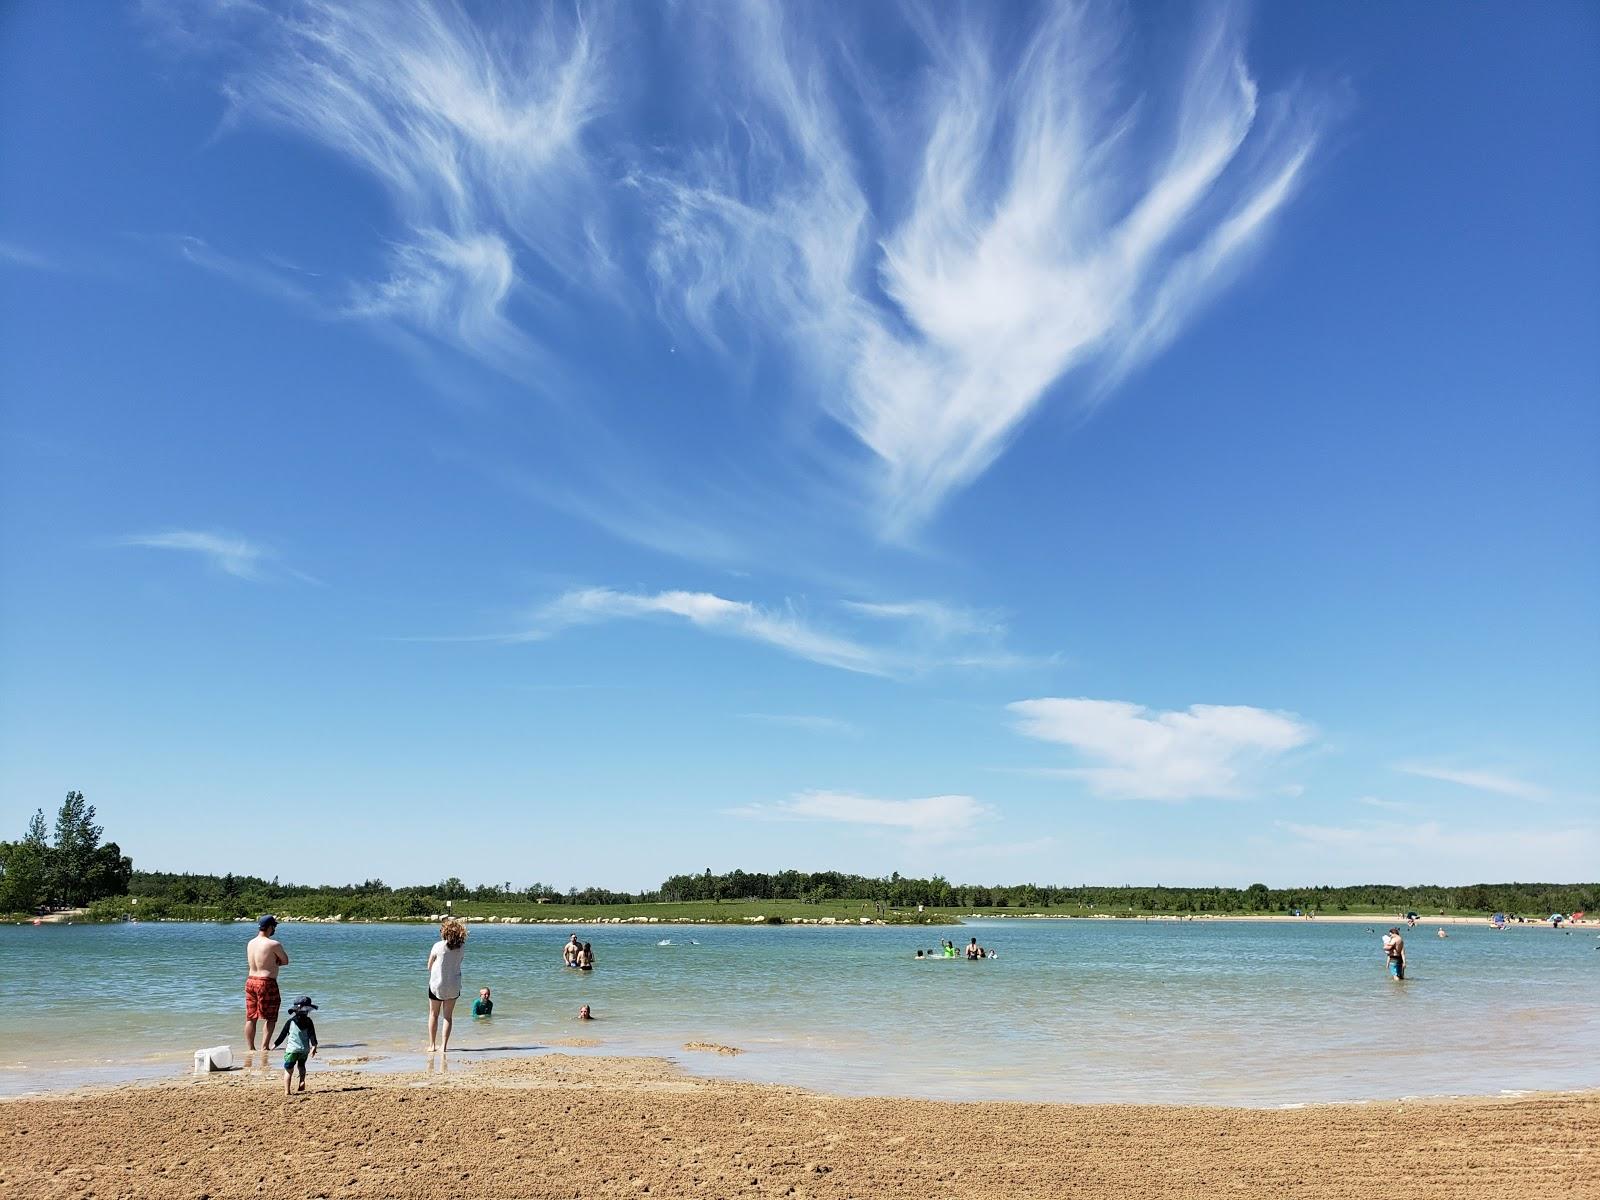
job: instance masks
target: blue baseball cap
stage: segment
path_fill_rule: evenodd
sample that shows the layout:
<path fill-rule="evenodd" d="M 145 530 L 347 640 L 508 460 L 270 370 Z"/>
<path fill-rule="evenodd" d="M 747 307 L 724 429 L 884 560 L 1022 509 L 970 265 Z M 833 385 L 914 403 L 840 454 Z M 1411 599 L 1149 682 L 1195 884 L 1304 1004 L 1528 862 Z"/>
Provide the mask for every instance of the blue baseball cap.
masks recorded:
<path fill-rule="evenodd" d="M 258 928 L 265 929 L 270 926 L 275 927 L 278 923 L 277 918 L 271 914 L 263 914 L 258 921 Z"/>

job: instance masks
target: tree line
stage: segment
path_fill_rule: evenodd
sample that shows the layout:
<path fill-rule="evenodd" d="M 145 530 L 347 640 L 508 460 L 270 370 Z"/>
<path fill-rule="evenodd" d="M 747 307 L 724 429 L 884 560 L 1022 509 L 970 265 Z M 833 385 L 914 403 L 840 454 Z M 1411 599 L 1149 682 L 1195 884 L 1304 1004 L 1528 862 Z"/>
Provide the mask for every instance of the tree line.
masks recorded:
<path fill-rule="evenodd" d="M 1592 910 L 1600 896 L 1600 884 L 1515 883 L 1409 887 L 1381 884 L 1271 888 L 1259 882 L 1246 887 L 1080 886 L 1028 883 L 1005 885 L 952 884 L 939 874 L 923 880 L 899 875 L 872 877 L 830 871 L 753 873 L 737 870 L 718 875 L 708 869 L 699 875 L 675 875 L 667 879 L 653 898 L 672 901 L 791 899 L 814 902 L 857 899 L 895 907 L 984 908 L 1034 909 L 1060 906 L 1101 911 L 1153 911 L 1187 913 L 1335 911 L 1357 909 L 1437 911 L 1441 909 L 1534 914 Z"/>
<path fill-rule="evenodd" d="M 1535 916 L 1593 909 L 1600 900 L 1600 884 L 1519 883 L 1408 887 L 1378 884 L 1337 887 L 1270 888 L 1258 882 L 1246 888 L 1214 887 L 1011 885 L 953 884 L 939 874 L 925 880 L 898 875 L 872 877 L 832 871 L 730 872 L 718 875 L 708 871 L 670 876 L 657 889 L 628 892 L 593 887 L 559 890 L 542 882 L 519 888 L 509 882 L 469 886 L 454 877 L 426 885 L 391 887 L 378 878 L 347 885 L 288 885 L 252 876 L 134 872 L 129 887 L 151 915 L 207 911 L 233 916 L 253 915 L 288 901 L 299 915 L 362 918 L 423 916 L 443 911 L 446 901 L 499 905 L 551 901 L 579 905 L 784 900 L 817 903 L 852 901 L 891 908 L 1012 909 L 1070 908 L 1087 912 L 1262 913 L 1359 910 L 1436 912 L 1440 910 L 1503 911 Z"/>
<path fill-rule="evenodd" d="M 1600 899 L 1600 884 L 1512 883 L 1405 887 L 1381 884 L 1271 888 L 1259 882 L 1244 888 L 1036 884 L 953 884 L 944 877 L 868 876 L 832 871 L 727 872 L 671 875 L 657 889 L 629 892 L 594 887 L 559 889 L 539 881 L 519 888 L 511 882 L 469 885 L 456 876 L 426 885 L 392 887 L 376 877 L 357 884 L 286 884 L 251 875 L 135 871 L 115 842 L 102 842 L 103 830 L 81 792 L 69 792 L 57 815 L 53 833 L 39 809 L 19 842 L 0 842 L 0 912 L 24 912 L 54 905 L 79 906 L 101 901 L 107 911 L 127 912 L 136 896 L 143 916 L 246 917 L 290 902 L 297 916 L 422 917 L 442 910 L 447 902 L 506 904 L 554 901 L 578 905 L 786 900 L 807 903 L 856 901 L 882 908 L 1005 909 L 1029 911 L 1049 908 L 1101 912 L 1241 913 L 1438 910 L 1517 913 L 1530 916 L 1593 910 Z"/>
<path fill-rule="evenodd" d="M 84 906 L 105 897 L 126 895 L 132 876 L 132 864 L 115 842 L 102 843 L 103 827 L 95 823 L 96 811 L 79 791 L 68 792 L 58 812 L 52 834 L 42 809 L 36 811 L 20 841 L 0 841 L 0 912 L 32 912 L 43 908 Z"/>

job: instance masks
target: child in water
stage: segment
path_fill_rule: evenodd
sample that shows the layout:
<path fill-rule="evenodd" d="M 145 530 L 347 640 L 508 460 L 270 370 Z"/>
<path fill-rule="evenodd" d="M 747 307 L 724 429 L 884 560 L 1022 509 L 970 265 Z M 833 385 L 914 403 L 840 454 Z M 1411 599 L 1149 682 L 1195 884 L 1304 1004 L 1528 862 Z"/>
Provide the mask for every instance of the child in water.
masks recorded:
<path fill-rule="evenodd" d="M 290 1006 L 288 1020 L 274 1043 L 274 1048 L 289 1039 L 283 1062 L 285 1074 L 285 1094 L 289 1096 L 294 1073 L 298 1067 L 299 1082 L 298 1091 L 304 1092 L 306 1084 L 306 1065 L 308 1058 L 316 1055 L 318 1043 L 315 1026 L 308 1013 L 317 1008 L 309 996 L 302 996 Z"/>
<path fill-rule="evenodd" d="M 488 1017 L 492 1015 L 493 1005 L 490 988 L 485 987 L 480 989 L 478 998 L 474 1003 L 472 1013 L 473 1017 Z"/>
<path fill-rule="evenodd" d="M 585 1004 L 580 1007 L 578 1018 L 581 1021 L 589 1021 L 594 1019 L 589 1005 Z"/>

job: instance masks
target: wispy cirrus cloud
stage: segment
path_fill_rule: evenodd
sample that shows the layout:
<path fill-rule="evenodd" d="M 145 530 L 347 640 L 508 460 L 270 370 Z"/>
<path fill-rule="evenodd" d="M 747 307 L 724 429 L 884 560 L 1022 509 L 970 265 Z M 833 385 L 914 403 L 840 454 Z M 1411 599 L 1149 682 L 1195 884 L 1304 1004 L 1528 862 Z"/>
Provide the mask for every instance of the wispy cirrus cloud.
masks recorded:
<path fill-rule="evenodd" d="M 921 627 L 937 638 L 944 639 L 963 636 L 998 637 L 1005 633 L 1005 625 L 995 616 L 932 600 L 916 600 L 899 602 L 844 601 L 842 605 L 853 613 L 882 620 L 910 622 Z"/>
<path fill-rule="evenodd" d="M 310 576 L 281 564 L 275 551 L 261 544 L 233 534 L 194 530 L 169 530 L 155 533 L 127 535 L 117 540 L 117 544 L 130 547 L 191 553 L 204 558 L 213 568 L 236 578 L 257 582 L 270 578 L 274 573 L 281 572 L 307 582 L 318 582 Z"/>
<path fill-rule="evenodd" d="M 1230 10 L 1205 10 L 1176 95 L 1136 106 L 1137 85 L 1124 77 L 1118 14 L 1092 5 L 1061 5 L 1021 39 L 1006 21 L 988 25 L 974 15 L 920 28 L 927 68 L 910 122 L 879 111 L 868 124 L 895 130 L 887 145 L 865 148 L 849 140 L 845 104 L 825 86 L 827 50 L 770 7 L 742 9 L 729 40 L 712 51 L 734 70 L 752 149 L 742 158 L 700 154 L 682 175 L 655 178 L 668 202 L 652 264 L 660 291 L 679 299 L 684 317 L 709 337 L 758 313 L 793 336 L 823 388 L 824 407 L 875 456 L 870 474 L 885 531 L 902 534 L 924 521 L 948 494 L 984 472 L 1053 385 L 1071 371 L 1100 363 L 1103 375 L 1120 375 L 1170 340 L 1263 232 L 1294 190 L 1315 140 L 1312 123 L 1296 119 L 1286 101 L 1264 102 L 1244 63 L 1241 32 Z M 857 164 L 864 149 L 915 182 L 895 211 L 873 202 Z M 849 103 L 883 103 L 869 87 Z"/>
<path fill-rule="evenodd" d="M 605 587 L 572 589 L 536 607 L 521 627 L 508 632 L 402 639 L 416 641 L 523 643 L 542 641 L 577 627 L 615 621 L 658 619 L 679 620 L 704 633 L 758 643 L 804 660 L 850 672 L 890 678 L 903 678 L 942 668 L 1013 669 L 1036 661 L 1007 651 L 987 636 L 974 640 L 916 637 L 879 641 L 849 633 L 822 622 L 792 602 L 773 607 L 698 591 L 631 592 Z M 841 605 L 841 616 L 853 612 L 849 605 Z"/>
<path fill-rule="evenodd" d="M 768 610 L 750 602 L 730 600 L 711 593 L 672 591 L 649 594 L 622 592 L 607 588 L 590 588 L 569 592 L 539 610 L 531 628 L 539 637 L 572 626 L 609 620 L 664 616 L 680 618 L 703 631 L 763 643 L 809 661 L 854 672 L 876 675 L 893 675 L 900 664 L 882 650 L 817 628 L 795 611 Z"/>
<path fill-rule="evenodd" d="M 1452 783 L 1476 790 L 1523 799 L 1537 798 L 1546 794 L 1545 789 L 1526 781 L 1496 771 L 1452 768 L 1443 766 L 1413 763 L 1395 765 L 1395 770 L 1413 776 Z"/>
<path fill-rule="evenodd" d="M 1074 698 L 1044 698 L 1016 702 L 1006 706 L 1018 719 L 1017 730 L 1027 736 L 1069 748 L 1091 765 L 1039 769 L 1033 773 L 1084 781 L 1097 795 L 1115 798 L 1179 801 L 1194 798 L 1228 798 L 1246 794 L 1256 786 L 1259 772 L 1313 741 L 1315 729 L 1293 714 L 1245 706 L 1193 705 L 1182 711 L 1154 711 L 1130 702 Z"/>
<path fill-rule="evenodd" d="M 345 311 L 354 316 L 397 319 L 507 369 L 532 363 L 539 342 L 508 312 L 515 292 L 536 303 L 539 289 L 515 265 L 521 255 L 556 276 L 597 280 L 601 260 L 592 224 L 601 206 L 588 204 L 592 167 L 580 144 L 583 130 L 605 102 L 609 84 L 592 30 L 598 16 L 524 7 L 507 11 L 498 25 L 475 21 L 460 7 L 403 0 L 380 6 L 304 0 L 279 6 L 247 5 L 215 13 L 200 47 L 208 54 L 249 47 L 222 80 L 231 122 L 272 124 L 319 143 L 380 184 L 392 203 L 400 226 L 388 240 L 389 270 L 379 278 L 354 284 Z"/>
<path fill-rule="evenodd" d="M 203 239 L 189 235 L 177 235 L 169 239 L 180 257 L 192 265 L 224 277 L 248 289 L 314 309 L 322 309 L 322 303 L 309 288 L 295 278 L 295 272 L 270 256 L 259 262 L 236 258 L 216 249 Z"/>
<path fill-rule="evenodd" d="M 1111 3 L 1065 3 L 1027 12 L 971 7 L 936 22 L 920 11 L 751 4 L 622 10 L 348 3 L 200 6 L 175 0 L 160 20 L 166 47 L 216 62 L 231 127 L 266 124 L 328 150 L 386 194 L 395 221 L 369 247 L 387 266 L 348 283 L 333 312 L 404 326 L 477 356 L 536 391 L 581 399 L 585 422 L 617 440 L 606 459 L 649 463 L 659 448 L 618 414 L 609 366 L 681 338 L 696 343 L 696 386 L 709 421 L 748 440 L 721 480 L 668 475 L 685 522 L 726 512 L 726 495 L 770 479 L 769 519 L 801 492 L 843 497 L 837 520 L 862 520 L 890 538 L 912 537 L 948 496 L 979 477 L 1063 380 L 1083 409 L 1187 326 L 1205 300 L 1233 278 L 1304 180 L 1322 117 L 1296 93 L 1264 94 L 1245 63 L 1243 30 L 1234 7 L 1197 10 L 1181 61 L 1136 75 L 1133 21 Z M 559 454 L 571 485 L 549 487 L 611 529 L 641 523 L 581 453 Z M 750 420 L 750 364 L 779 363 L 784 384 Z M 302 283 L 248 273 L 245 282 L 293 293 Z"/>
<path fill-rule="evenodd" d="M 704 632 L 762 643 L 799 658 L 852 672 L 887 677 L 904 677 L 944 667 L 1008 669 L 1029 661 L 995 646 L 987 637 L 977 644 L 953 643 L 946 635 L 933 642 L 913 638 L 884 643 L 835 631 L 791 604 L 771 609 L 749 601 L 729 599 L 709 592 L 670 591 L 639 593 L 606 588 L 586 588 L 569 591 L 535 611 L 526 632 L 510 635 L 508 640 L 539 640 L 571 627 L 607 621 L 660 617 L 677 618 Z"/>
<path fill-rule="evenodd" d="M 336 312 L 420 331 L 491 364 L 535 390 L 576 402 L 609 463 L 647 464 L 659 453 L 648 428 L 623 419 L 611 369 L 680 340 L 694 351 L 696 404 L 718 436 L 738 430 L 743 452 L 689 480 L 669 472 L 659 510 L 687 528 L 728 519 L 727 495 L 769 490 L 764 513 L 743 514 L 750 529 L 767 529 L 798 493 L 835 498 L 829 519 L 868 523 L 884 536 L 910 539 L 952 493 L 981 476 L 1064 379 L 1081 408 L 1170 341 L 1249 258 L 1302 182 L 1320 121 L 1313 107 L 1292 94 L 1264 95 L 1245 65 L 1243 32 L 1234 9 L 1201 9 L 1176 68 L 1135 74 L 1134 24 L 1113 4 L 1070 3 L 1027 12 L 969 7 L 936 22 L 920 11 L 781 6 L 466 9 L 420 2 L 354 6 L 327 0 L 197 9 L 180 1 L 168 45 L 218 59 L 232 125 L 267 125 L 326 148 L 383 190 L 395 219 L 369 249 L 386 265 L 350 285 Z M 547 488 L 612 530 L 660 531 L 608 490 L 591 454 L 550 452 L 568 478 Z M 755 410 L 747 400 L 752 363 L 780 363 L 783 384 Z"/>
<path fill-rule="evenodd" d="M 38 270 L 54 270 L 59 268 L 57 261 L 49 256 L 16 243 L 0 240 L 0 262 Z"/>
<path fill-rule="evenodd" d="M 994 815 L 992 808 L 967 795 L 946 795 L 900 800 L 875 798 L 847 792 L 816 790 L 798 793 L 783 801 L 740 807 L 729 811 L 734 815 L 761 820 L 817 821 L 870 827 L 907 834 L 921 840 L 940 841 L 960 838 Z"/>

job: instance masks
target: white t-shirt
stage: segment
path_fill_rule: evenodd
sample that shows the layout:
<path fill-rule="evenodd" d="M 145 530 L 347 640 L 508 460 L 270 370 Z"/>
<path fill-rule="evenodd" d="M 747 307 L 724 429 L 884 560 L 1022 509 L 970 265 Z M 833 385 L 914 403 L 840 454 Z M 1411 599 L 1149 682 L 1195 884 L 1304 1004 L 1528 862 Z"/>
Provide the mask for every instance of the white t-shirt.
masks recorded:
<path fill-rule="evenodd" d="M 442 939 L 435 943 L 431 954 L 432 962 L 429 978 L 429 989 L 436 998 L 443 1000 L 459 999 L 462 989 L 462 963 L 464 956 L 464 944 L 453 949 Z"/>

